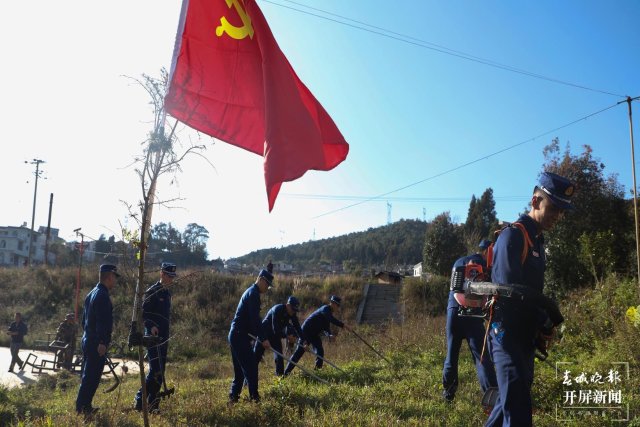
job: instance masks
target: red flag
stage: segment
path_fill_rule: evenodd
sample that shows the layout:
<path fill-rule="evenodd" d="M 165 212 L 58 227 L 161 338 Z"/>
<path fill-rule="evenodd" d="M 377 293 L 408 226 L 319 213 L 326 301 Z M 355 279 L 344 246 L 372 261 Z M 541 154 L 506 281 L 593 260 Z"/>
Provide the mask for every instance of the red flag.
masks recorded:
<path fill-rule="evenodd" d="M 347 157 L 349 146 L 328 113 L 300 80 L 277 44 L 266 21 L 255 0 L 183 0 L 182 10 L 172 66 L 169 90 L 165 100 L 165 108 L 168 113 L 193 128 L 226 142 L 264 156 L 264 171 L 269 207 L 271 212 L 282 183 L 300 178 L 307 170 L 331 170 Z"/>

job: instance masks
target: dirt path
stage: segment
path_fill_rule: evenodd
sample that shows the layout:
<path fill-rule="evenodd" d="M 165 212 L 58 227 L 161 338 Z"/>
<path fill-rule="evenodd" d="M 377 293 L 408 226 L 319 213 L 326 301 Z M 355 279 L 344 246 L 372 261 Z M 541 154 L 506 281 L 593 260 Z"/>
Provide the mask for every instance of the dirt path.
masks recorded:
<path fill-rule="evenodd" d="M 14 372 L 8 372 L 11 359 L 10 349 L 6 347 L 0 347 L 0 385 L 6 387 L 10 388 L 36 382 L 41 375 L 37 371 L 34 373 L 31 366 L 25 366 L 24 371 L 18 372 L 19 367 L 14 367 Z M 121 359 L 111 359 L 115 362 L 120 362 L 116 369 L 117 374 L 121 377 L 139 372 L 137 363 L 130 360 L 125 362 Z M 20 358 L 24 361 L 31 352 L 37 356 L 37 364 L 43 359 L 52 360 L 54 357 L 52 352 L 34 351 L 26 349 L 19 351 Z M 129 369 L 126 375 L 122 369 L 123 364 Z M 54 376 L 56 371 L 42 371 Z"/>

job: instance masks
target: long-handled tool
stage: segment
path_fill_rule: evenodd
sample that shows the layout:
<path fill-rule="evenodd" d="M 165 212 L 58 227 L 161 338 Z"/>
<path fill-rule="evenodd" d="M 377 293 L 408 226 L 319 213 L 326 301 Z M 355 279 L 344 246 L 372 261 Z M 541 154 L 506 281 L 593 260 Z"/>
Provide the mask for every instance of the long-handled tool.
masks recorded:
<path fill-rule="evenodd" d="M 358 338 L 373 351 L 380 357 L 384 360 L 391 365 L 392 363 L 385 357 L 372 346 L 358 334 L 353 330 L 351 328 L 350 331 L 352 333 Z"/>
<path fill-rule="evenodd" d="M 274 349 L 270 347 L 271 351 L 277 355 L 288 361 L 290 363 L 299 368 L 308 375 L 314 378 L 319 381 L 328 385 L 332 385 L 329 382 L 321 378 L 304 368 L 300 365 L 295 362 L 294 362 L 289 358 L 285 356 L 281 353 Z M 262 341 L 258 339 L 259 338 L 251 334 L 248 334 L 248 336 L 260 343 L 262 343 Z"/>
<path fill-rule="evenodd" d="M 339 371 L 347 375 L 347 373 L 343 370 L 328 360 L 311 349 L 308 349 L 309 352 L 319 358 L 324 362 L 328 364 Z"/>
<path fill-rule="evenodd" d="M 162 399 L 170 397 L 171 395 L 175 393 L 175 386 L 168 388 L 166 382 L 166 373 L 165 368 L 162 364 L 162 359 L 158 353 L 159 361 L 162 371 L 162 382 L 163 390 L 158 392 L 156 395 L 157 400 L 158 399 Z"/>

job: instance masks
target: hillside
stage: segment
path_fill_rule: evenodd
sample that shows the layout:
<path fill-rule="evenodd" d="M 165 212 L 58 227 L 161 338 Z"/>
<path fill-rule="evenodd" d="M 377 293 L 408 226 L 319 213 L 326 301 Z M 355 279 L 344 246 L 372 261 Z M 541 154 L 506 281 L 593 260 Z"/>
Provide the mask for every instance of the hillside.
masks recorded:
<path fill-rule="evenodd" d="M 357 273 L 374 266 L 393 269 L 399 266 L 412 265 L 421 262 L 427 223 L 419 220 L 401 220 L 394 223 L 360 232 L 354 232 L 346 235 L 277 248 L 261 249 L 235 259 L 242 264 L 265 265 L 269 260 L 291 264 L 296 270 L 315 269 L 324 266 L 330 266 L 341 265 L 348 271 Z"/>

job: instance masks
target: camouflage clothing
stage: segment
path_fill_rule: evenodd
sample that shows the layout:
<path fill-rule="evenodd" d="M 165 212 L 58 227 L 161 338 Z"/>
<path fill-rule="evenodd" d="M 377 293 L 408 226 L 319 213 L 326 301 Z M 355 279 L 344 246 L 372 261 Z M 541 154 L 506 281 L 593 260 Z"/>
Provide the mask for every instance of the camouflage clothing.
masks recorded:
<path fill-rule="evenodd" d="M 68 344 L 67 349 L 59 350 L 57 354 L 58 360 L 58 366 L 62 365 L 67 369 L 71 369 L 75 350 L 77 330 L 77 325 L 73 322 L 65 320 L 59 324 L 56 334 L 56 340 Z"/>

